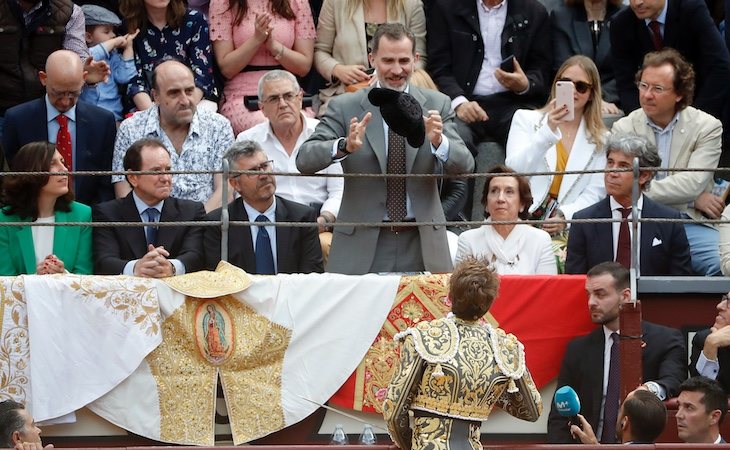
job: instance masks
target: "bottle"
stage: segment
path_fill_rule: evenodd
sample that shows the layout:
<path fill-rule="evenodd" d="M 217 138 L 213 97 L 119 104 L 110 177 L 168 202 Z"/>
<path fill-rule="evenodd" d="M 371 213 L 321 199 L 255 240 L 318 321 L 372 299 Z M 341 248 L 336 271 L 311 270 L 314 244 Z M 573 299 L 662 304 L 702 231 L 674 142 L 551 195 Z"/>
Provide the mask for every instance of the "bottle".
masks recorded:
<path fill-rule="evenodd" d="M 342 424 L 336 424 L 334 432 L 332 433 L 329 445 L 349 445 L 349 442 L 347 434 L 344 431 Z"/>
<path fill-rule="evenodd" d="M 362 432 L 359 437 L 359 445 L 377 445 L 377 438 L 370 424 L 365 424 L 364 428 Z"/>

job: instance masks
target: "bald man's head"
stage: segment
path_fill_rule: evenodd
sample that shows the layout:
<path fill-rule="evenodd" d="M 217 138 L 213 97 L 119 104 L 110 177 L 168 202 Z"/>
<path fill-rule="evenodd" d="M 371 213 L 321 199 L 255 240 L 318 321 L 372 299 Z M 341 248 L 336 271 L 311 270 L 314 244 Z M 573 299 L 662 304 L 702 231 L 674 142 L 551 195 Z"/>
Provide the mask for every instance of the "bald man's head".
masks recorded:
<path fill-rule="evenodd" d="M 50 54 L 46 60 L 45 71 L 39 71 L 39 78 L 41 82 L 45 87 L 50 103 L 61 113 L 65 113 L 75 106 L 84 84 L 86 75 L 83 69 L 83 64 L 80 58 L 76 53 L 66 50 L 58 50 Z"/>
<path fill-rule="evenodd" d="M 192 71 L 189 67 L 177 61 L 169 60 L 158 65 L 153 72 L 152 79 L 152 90 L 153 98 L 159 109 L 160 120 L 163 126 L 189 126 L 196 111 L 196 107 L 194 95 L 196 87 Z"/>

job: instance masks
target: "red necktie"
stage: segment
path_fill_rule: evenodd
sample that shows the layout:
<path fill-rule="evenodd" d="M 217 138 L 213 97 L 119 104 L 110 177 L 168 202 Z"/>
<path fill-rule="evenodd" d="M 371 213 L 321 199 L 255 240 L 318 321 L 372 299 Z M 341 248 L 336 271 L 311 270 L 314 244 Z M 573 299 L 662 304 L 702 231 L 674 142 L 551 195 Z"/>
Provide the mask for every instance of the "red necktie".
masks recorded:
<path fill-rule="evenodd" d="M 616 261 L 625 267 L 630 269 L 631 261 L 631 241 L 627 217 L 631 212 L 631 208 L 618 208 L 622 215 L 622 220 L 620 224 L 617 249 L 616 257 Z"/>
<path fill-rule="evenodd" d="M 56 120 L 59 124 L 59 128 L 56 139 L 56 148 L 62 156 L 69 171 L 73 171 L 72 152 L 72 146 L 71 135 L 68 126 L 68 117 L 60 113 L 56 118 Z"/>
<path fill-rule="evenodd" d="M 654 48 L 657 51 L 661 50 L 664 46 L 660 27 L 660 23 L 656 21 L 652 21 L 648 24 L 651 31 L 651 35 Z"/>

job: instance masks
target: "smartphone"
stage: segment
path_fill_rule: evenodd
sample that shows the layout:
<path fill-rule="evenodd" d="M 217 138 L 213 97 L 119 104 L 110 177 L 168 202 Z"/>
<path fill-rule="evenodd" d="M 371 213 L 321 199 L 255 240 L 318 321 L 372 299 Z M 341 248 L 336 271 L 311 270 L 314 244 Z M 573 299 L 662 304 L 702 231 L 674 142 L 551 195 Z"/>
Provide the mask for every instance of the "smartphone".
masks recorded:
<path fill-rule="evenodd" d="M 368 68 L 363 71 L 368 75 L 373 75 L 375 72 L 375 68 Z"/>
<path fill-rule="evenodd" d="M 500 69 L 506 72 L 510 72 L 510 73 L 514 72 L 514 55 L 511 55 L 506 58 L 500 63 Z"/>
<path fill-rule="evenodd" d="M 556 84 L 556 107 L 567 105 L 568 112 L 564 119 L 569 121 L 574 119 L 574 94 L 575 88 L 573 83 L 569 81 L 558 81 Z"/>

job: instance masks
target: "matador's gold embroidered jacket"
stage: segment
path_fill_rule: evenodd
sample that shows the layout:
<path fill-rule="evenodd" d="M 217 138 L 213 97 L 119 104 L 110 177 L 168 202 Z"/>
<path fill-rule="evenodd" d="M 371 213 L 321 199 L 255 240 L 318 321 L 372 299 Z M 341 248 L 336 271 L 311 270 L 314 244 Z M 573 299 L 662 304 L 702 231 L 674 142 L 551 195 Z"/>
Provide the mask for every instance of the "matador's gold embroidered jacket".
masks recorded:
<path fill-rule="evenodd" d="M 486 420 L 494 406 L 498 406 L 515 417 L 536 422 L 542 411 L 541 397 L 525 364 L 524 347 L 515 336 L 490 326 L 449 317 L 421 323 L 395 336 L 395 340 L 402 340 L 399 364 L 389 386 L 383 408 L 383 413 L 392 439 L 401 449 L 411 449 L 411 432 L 409 425 L 408 409 L 424 411 L 439 416 L 478 422 Z"/>

